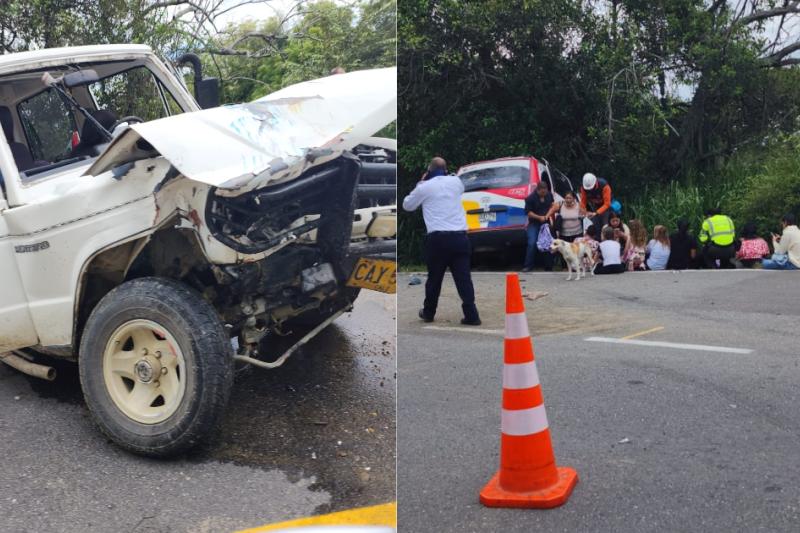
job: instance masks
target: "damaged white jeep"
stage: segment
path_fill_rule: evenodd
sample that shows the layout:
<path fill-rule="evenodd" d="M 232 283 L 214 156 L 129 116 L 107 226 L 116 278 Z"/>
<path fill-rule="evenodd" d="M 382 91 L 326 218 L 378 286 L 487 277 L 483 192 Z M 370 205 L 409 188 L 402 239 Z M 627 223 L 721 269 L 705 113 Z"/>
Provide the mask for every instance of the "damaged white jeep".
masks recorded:
<path fill-rule="evenodd" d="M 393 292 L 396 222 L 393 214 L 395 169 L 392 142 L 370 137 L 396 118 L 396 74 L 394 68 L 356 72 L 298 84 L 247 104 L 215 107 L 217 80 L 202 78 L 195 60 L 195 96 L 208 109 L 202 110 L 172 67 L 159 60 L 146 45 L 106 45 L 36 51 L 0 56 L 0 265 L 0 360 L 28 374 L 52 380 L 55 370 L 45 364 L 50 356 L 77 361 L 86 402 L 99 428 L 116 443 L 136 453 L 166 457 L 194 446 L 214 427 L 229 397 L 236 361 L 274 369 L 302 344 L 351 307 L 361 287 Z M 275 361 L 260 359 L 259 345 L 304 323 L 308 334 Z M 359 204 L 375 202 L 355 216 Z M 354 218 L 363 219 L 354 231 Z"/>

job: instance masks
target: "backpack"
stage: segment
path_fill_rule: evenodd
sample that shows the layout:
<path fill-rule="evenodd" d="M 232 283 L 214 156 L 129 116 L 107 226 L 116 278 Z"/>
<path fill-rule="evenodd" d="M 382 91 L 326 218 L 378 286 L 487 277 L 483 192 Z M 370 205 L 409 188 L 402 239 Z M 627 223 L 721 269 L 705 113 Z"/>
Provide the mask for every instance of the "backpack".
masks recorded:
<path fill-rule="evenodd" d="M 539 231 L 537 242 L 537 247 L 539 251 L 545 252 L 549 252 L 553 241 L 553 237 L 549 228 L 549 224 L 542 224 Z"/>

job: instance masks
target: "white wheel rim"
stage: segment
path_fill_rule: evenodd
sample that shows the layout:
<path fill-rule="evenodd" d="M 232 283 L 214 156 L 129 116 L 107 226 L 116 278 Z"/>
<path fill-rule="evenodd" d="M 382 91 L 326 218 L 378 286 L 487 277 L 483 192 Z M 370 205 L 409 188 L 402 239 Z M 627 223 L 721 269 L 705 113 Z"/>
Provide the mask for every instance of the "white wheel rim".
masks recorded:
<path fill-rule="evenodd" d="M 165 328 L 150 320 L 136 319 L 125 323 L 116 329 L 107 343 L 103 358 L 103 375 L 106 388 L 116 407 L 132 420 L 145 424 L 156 424 L 164 421 L 174 414 L 184 397 L 186 376 L 185 361 L 180 347 L 172 335 Z"/>

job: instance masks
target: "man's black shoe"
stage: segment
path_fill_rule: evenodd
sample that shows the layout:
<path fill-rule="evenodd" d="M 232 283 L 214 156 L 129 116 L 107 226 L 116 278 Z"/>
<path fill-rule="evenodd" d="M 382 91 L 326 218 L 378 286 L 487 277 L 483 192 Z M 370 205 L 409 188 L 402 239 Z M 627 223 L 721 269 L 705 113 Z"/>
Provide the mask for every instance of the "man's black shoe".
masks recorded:
<path fill-rule="evenodd" d="M 433 322 L 433 318 L 426 315 L 424 311 L 424 309 L 420 309 L 418 315 L 420 319 L 427 323 Z"/>
<path fill-rule="evenodd" d="M 466 318 L 462 318 L 461 320 L 461 324 L 464 325 L 476 326 L 480 326 L 482 323 L 480 319 L 468 320 Z"/>
<path fill-rule="evenodd" d="M 526 267 L 524 268 L 523 268 L 521 272 L 525 273 L 530 272 L 534 269 Z"/>

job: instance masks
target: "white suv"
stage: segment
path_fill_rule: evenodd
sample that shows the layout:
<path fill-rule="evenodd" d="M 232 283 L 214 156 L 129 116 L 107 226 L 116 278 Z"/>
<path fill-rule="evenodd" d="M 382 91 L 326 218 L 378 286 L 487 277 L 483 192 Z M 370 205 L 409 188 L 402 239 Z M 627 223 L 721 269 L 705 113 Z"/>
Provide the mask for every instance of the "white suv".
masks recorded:
<path fill-rule="evenodd" d="M 366 240 L 350 243 L 363 162 L 350 151 L 396 117 L 396 74 L 394 68 L 356 72 L 298 84 L 250 103 L 201 110 L 178 76 L 144 45 L 105 45 L 45 50 L 0 56 L 0 117 L 5 135 L 0 137 L 0 360 L 30 374 L 52 379 L 53 369 L 43 364 L 48 356 L 77 360 L 87 405 L 100 428 L 114 441 L 133 452 L 164 457 L 194 446 L 215 424 L 230 393 L 235 360 L 276 367 L 257 358 L 262 337 L 303 321 L 312 325 L 312 335 L 350 307 L 360 287 L 393 290 L 393 222 L 377 215 L 365 232 Z"/>

